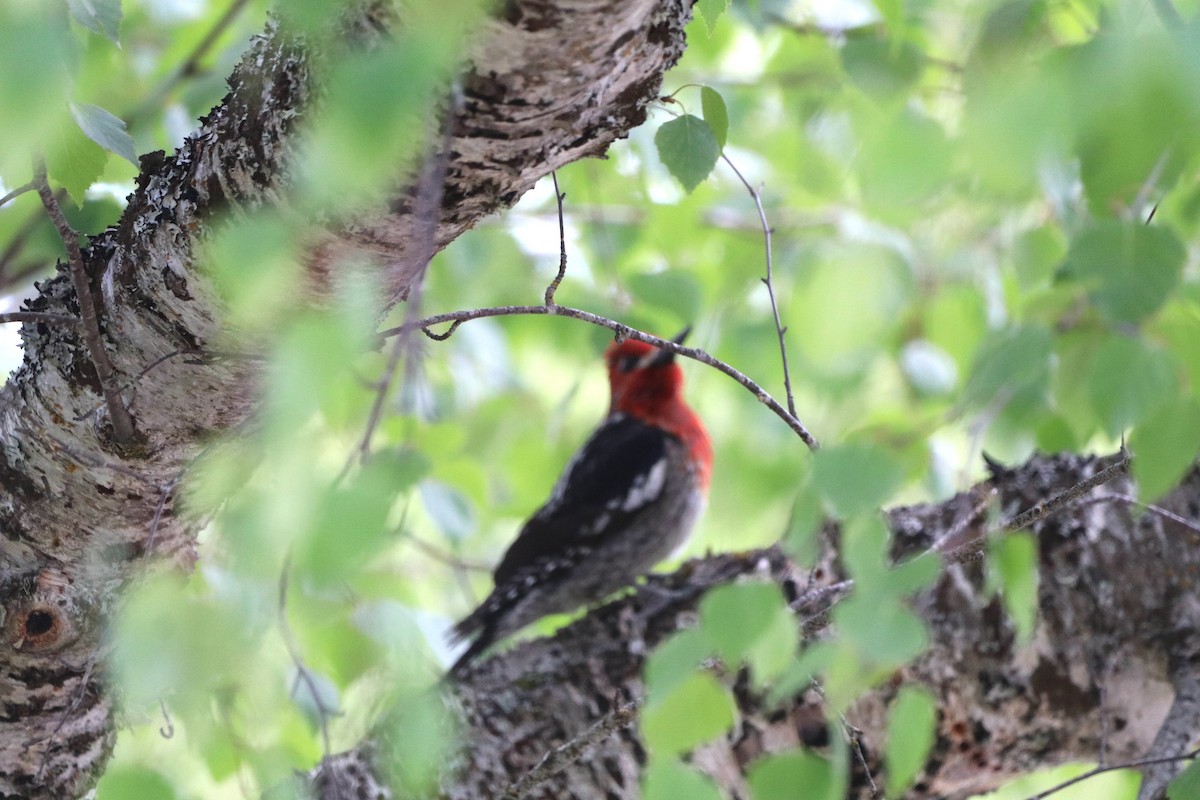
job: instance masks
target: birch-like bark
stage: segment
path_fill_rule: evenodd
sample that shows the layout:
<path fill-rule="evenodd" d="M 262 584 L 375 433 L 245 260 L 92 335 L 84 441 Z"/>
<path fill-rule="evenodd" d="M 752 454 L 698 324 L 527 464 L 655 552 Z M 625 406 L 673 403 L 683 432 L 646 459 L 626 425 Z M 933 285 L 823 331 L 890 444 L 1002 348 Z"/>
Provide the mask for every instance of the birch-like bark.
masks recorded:
<path fill-rule="evenodd" d="M 118 447 L 103 407 L 98 376 L 76 326 L 34 322 L 22 327 L 26 359 L 0 395 L 0 591 L 4 615 L 0 651 L 0 798 L 62 798 L 84 794 L 102 769 L 112 747 L 114 710 L 103 681 L 102 634 L 122 589 L 155 559 L 165 557 L 185 567 L 193 563 L 195 522 L 175 514 L 177 482 L 203 443 L 246 420 L 254 408 L 258 362 L 227 357 L 218 298 L 196 264 L 196 250 L 223 213 L 287 202 L 297 131 L 316 104 L 308 52 L 273 25 L 257 38 L 229 80 L 231 92 L 175 154 L 144 157 L 137 187 L 119 224 L 89 241 L 83 254 L 106 348 L 136 427 L 132 441 Z M 682 53 L 690 6 L 682 0 L 537 1 L 511 2 L 481 30 L 462 80 L 464 103 L 456 128 L 435 244 L 440 249 L 484 216 L 508 206 L 551 170 L 583 156 L 597 155 L 643 120 L 667 69 Z M 403 295 L 412 274 L 393 265 L 419 263 L 423 254 L 414 252 L 410 191 L 401 188 L 390 208 L 321 233 L 309 263 L 311 284 L 318 289 L 347 255 L 374 257 L 392 297 Z M 78 316 L 80 306 L 62 268 L 29 303 L 28 311 Z"/>

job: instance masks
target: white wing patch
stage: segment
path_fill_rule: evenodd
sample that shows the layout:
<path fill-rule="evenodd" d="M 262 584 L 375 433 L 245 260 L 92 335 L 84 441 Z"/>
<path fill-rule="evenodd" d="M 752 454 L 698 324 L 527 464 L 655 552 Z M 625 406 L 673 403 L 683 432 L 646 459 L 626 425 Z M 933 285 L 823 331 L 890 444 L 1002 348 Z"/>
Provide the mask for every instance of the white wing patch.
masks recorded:
<path fill-rule="evenodd" d="M 635 477 L 633 484 L 621 504 L 621 509 L 626 512 L 631 512 L 656 500 L 663 490 L 666 478 L 667 459 L 659 459 L 650 470 Z"/>

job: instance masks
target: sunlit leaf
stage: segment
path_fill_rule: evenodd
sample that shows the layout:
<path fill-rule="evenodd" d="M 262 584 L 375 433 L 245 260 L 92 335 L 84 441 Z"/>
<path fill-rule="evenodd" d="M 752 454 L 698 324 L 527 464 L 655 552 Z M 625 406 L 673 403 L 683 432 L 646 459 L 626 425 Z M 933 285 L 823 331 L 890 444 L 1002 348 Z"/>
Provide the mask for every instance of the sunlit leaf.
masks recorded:
<path fill-rule="evenodd" d="M 884 759 L 887 769 L 887 790 L 889 796 L 898 796 L 909 787 L 924 766 L 934 743 L 937 714 L 936 701 L 928 690 L 911 686 L 905 686 L 900 689 L 889 710 L 887 744 L 884 754 Z"/>
<path fill-rule="evenodd" d="M 712 739 L 728 730 L 734 720 L 732 697 L 708 672 L 695 672 L 664 696 L 654 696 L 649 699 L 642 718 L 642 730 L 649 748 L 653 753 L 664 756 L 685 753 L 702 743 Z"/>
<path fill-rule="evenodd" d="M 715 30 L 717 22 L 721 15 L 725 13 L 729 5 L 729 0 L 698 0 L 696 7 L 698 12 L 705 22 L 708 34 L 711 38 Z"/>
<path fill-rule="evenodd" d="M 1038 610 L 1038 580 L 1037 545 L 1032 535 L 1026 532 L 1017 532 L 1001 536 L 989 542 L 989 566 L 993 569 L 1005 607 L 1013 621 L 1019 639 L 1027 643 L 1032 636 Z"/>
<path fill-rule="evenodd" d="M 804 800 L 840 800 L 844 794 L 833 764 L 829 760 L 807 752 L 798 751 L 765 756 L 755 761 L 749 769 L 747 778 L 754 800 L 794 800 L 797 796 L 798 787 L 803 787 Z"/>
<path fill-rule="evenodd" d="M 118 155 L 137 167 L 137 158 L 132 137 L 127 133 L 124 121 L 104 109 L 94 105 L 72 103 L 70 107 L 72 115 L 78 125 L 89 138 L 105 149 Z"/>
<path fill-rule="evenodd" d="M 695 769 L 669 758 L 654 758 L 644 773 L 642 796 L 646 800 L 721 800 L 722 796 L 709 778 L 699 773 Z"/>

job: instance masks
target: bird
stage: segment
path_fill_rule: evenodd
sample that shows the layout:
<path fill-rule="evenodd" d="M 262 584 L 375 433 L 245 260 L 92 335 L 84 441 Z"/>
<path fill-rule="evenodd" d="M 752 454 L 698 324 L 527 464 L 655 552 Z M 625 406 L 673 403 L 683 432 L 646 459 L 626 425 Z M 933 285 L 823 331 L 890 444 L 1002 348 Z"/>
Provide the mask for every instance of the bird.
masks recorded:
<path fill-rule="evenodd" d="M 674 353 L 639 340 L 618 338 L 604 351 L 611 393 L 608 414 L 568 463 L 547 500 L 525 523 L 494 571 L 494 589 L 480 605 L 450 630 L 451 643 L 470 643 L 447 673 L 451 677 L 461 676 L 477 657 L 499 640 L 549 614 L 566 612 L 596 602 L 631 583 L 685 543 L 706 504 L 713 463 L 712 444 L 702 421 L 683 399 L 683 375 Z M 686 328 L 672 340 L 681 345 L 691 330 Z"/>

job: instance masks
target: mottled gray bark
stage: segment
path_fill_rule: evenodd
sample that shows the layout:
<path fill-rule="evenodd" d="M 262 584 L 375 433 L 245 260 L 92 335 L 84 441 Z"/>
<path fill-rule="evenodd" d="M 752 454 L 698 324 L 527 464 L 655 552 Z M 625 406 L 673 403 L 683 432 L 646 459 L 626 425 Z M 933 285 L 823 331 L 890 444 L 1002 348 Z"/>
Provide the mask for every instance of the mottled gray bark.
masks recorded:
<path fill-rule="evenodd" d="M 102 682 L 101 635 L 122 588 L 156 556 L 191 565 L 196 522 L 175 515 L 175 485 L 204 442 L 246 420 L 255 406 L 256 361 L 223 353 L 220 304 L 195 263 L 195 251 L 222 211 L 286 203 L 296 130 L 317 104 L 307 52 L 273 26 L 255 41 L 230 80 L 231 92 L 175 154 L 148 156 L 120 224 L 88 241 L 84 255 L 107 349 L 137 429 L 132 443 L 117 447 L 103 409 L 98 376 L 75 329 L 41 324 L 24 325 L 25 361 L 0 396 L 0 592 L 4 614 L 0 653 L 0 798 L 58 798 L 81 795 L 94 781 L 113 745 L 113 703 Z M 440 248 L 484 216 L 511 204 L 548 171 L 585 155 L 598 155 L 642 120 L 667 68 L 681 55 L 689 5 L 682 0 L 538 1 L 502 3 L 502 13 L 481 31 L 462 79 L 463 105 L 446 162 L 448 174 L 434 245 Z M 413 273 L 395 266 L 420 263 L 425 253 L 414 253 L 410 191 L 401 188 L 390 208 L 315 234 L 309 278 L 318 293 L 348 254 L 375 256 L 393 298 L 404 294 Z M 32 311 L 77 315 L 79 304 L 62 269 L 28 305 Z"/>
<path fill-rule="evenodd" d="M 1179 685 L 1189 713 L 1179 712 L 1168 736 L 1173 755 L 1196 737 L 1200 722 L 1186 692 L 1194 682 L 1200 616 L 1194 582 L 1200 571 L 1200 539 L 1193 527 L 1200 516 L 1200 473 L 1194 473 L 1158 507 L 1193 522 L 1192 529 L 1160 513 L 1132 514 L 1127 500 L 1134 490 L 1123 475 L 1097 488 L 1035 525 L 1041 583 L 1037 627 L 1029 645 L 1020 645 L 999 599 L 986 591 L 982 558 L 959 560 L 946 566 L 936 583 L 913 599 L 931 634 L 930 651 L 858 702 L 845 717 L 859 731 L 863 758 L 854 760 L 850 798 L 872 798 L 868 773 L 879 778 L 887 708 L 903 684 L 927 686 L 938 700 L 937 743 L 908 800 L 970 797 L 1032 770 L 1070 762 L 1135 760 L 1150 751 Z M 671 634 L 694 623 L 697 601 L 713 586 L 740 580 L 769 580 L 780 584 L 807 636 L 828 635 L 820 589 L 844 580 L 836 527 L 826 527 L 824 554 L 813 571 L 798 569 L 778 550 L 714 556 L 686 564 L 674 574 L 653 576 L 634 594 L 603 606 L 554 636 L 525 643 L 479 664 L 454 687 L 465 724 L 465 759 L 445 781 L 445 796 L 462 800 L 494 797 L 534 768 L 548 751 L 578 737 L 624 702 L 643 698 L 642 669 L 647 653 Z M 711 667 L 731 687 L 741 715 L 734 730 L 693 753 L 692 760 L 735 798 L 749 797 L 744 778 L 759 757 L 805 744 L 820 749 L 845 730 L 811 689 L 778 706 L 765 703 L 735 664 Z M 940 505 L 896 509 L 889 513 L 896 560 L 912 557 L 953 531 L 964 539 L 978 538 L 987 524 L 985 494 L 995 488 L 997 504 L 1008 517 L 1087 479 L 1112 460 L 1068 456 L 1035 458 L 1016 470 L 997 469 L 993 481 Z M 605 736 L 527 796 L 539 798 L 636 798 L 646 754 L 635 724 Z M 361 780 L 371 760 L 343 755 L 320 774 L 321 797 L 332 798 L 336 768 L 350 763 Z M 1159 788 L 1179 765 L 1158 776 Z M 364 785 L 342 775 L 343 786 Z"/>

